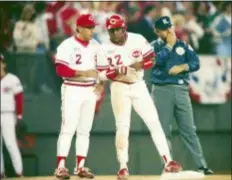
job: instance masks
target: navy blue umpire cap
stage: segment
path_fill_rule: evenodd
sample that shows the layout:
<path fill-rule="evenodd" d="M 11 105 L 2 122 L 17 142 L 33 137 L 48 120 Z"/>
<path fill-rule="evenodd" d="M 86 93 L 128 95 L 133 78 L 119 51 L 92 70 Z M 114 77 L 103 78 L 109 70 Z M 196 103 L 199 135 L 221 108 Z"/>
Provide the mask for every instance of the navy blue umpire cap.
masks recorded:
<path fill-rule="evenodd" d="M 155 24 L 155 29 L 164 30 L 168 29 L 168 28 L 172 27 L 172 23 L 169 17 L 167 16 L 164 16 L 160 17 L 160 18 L 156 20 L 154 26 Z"/>

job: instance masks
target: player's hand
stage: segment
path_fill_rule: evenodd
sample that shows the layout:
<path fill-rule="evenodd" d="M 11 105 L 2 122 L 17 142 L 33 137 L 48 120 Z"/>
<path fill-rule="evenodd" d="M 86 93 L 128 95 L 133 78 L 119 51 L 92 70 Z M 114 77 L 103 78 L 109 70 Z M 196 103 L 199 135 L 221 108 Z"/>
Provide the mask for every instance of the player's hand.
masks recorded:
<path fill-rule="evenodd" d="M 136 74 L 136 70 L 133 68 L 125 66 L 121 66 L 117 69 L 117 73 L 120 75 L 127 75 Z"/>
<path fill-rule="evenodd" d="M 137 71 L 141 70 L 143 67 L 143 66 L 142 62 L 135 62 L 135 63 L 130 66 L 130 67 L 135 69 Z"/>
<path fill-rule="evenodd" d="M 188 65 L 186 64 L 182 64 L 180 65 L 176 65 L 172 67 L 169 71 L 169 75 L 176 75 L 187 70 L 188 69 Z"/>
<path fill-rule="evenodd" d="M 118 75 L 126 75 L 127 73 L 127 69 L 129 68 L 125 66 L 121 66 L 117 68 L 116 71 Z"/>
<path fill-rule="evenodd" d="M 97 84 L 93 87 L 95 88 L 94 91 L 97 95 L 101 95 L 103 93 L 104 89 L 104 84 Z"/>
<path fill-rule="evenodd" d="M 85 77 L 88 77 L 97 78 L 98 74 L 96 70 L 90 69 L 92 70 L 89 70 L 85 71 Z"/>
<path fill-rule="evenodd" d="M 175 45 L 176 41 L 176 36 L 174 31 L 169 31 L 167 37 L 166 41 L 168 42 L 166 43 L 172 47 Z"/>

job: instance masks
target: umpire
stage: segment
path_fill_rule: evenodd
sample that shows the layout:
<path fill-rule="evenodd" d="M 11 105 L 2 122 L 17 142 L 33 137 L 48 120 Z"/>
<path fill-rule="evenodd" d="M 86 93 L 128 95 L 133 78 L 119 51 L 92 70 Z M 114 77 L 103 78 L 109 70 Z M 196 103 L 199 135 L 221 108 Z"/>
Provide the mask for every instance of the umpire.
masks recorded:
<path fill-rule="evenodd" d="M 158 40 L 152 42 L 156 56 L 155 61 L 155 65 L 152 70 L 151 81 L 152 79 L 152 96 L 158 111 L 159 117 L 171 149 L 171 132 L 172 128 L 171 125 L 174 116 L 177 122 L 181 138 L 188 149 L 191 153 L 199 171 L 207 175 L 214 174 L 212 170 L 208 168 L 205 160 L 203 154 L 199 139 L 196 133 L 196 128 L 194 123 L 192 107 L 189 95 L 188 81 L 190 72 L 198 71 L 199 67 L 199 61 L 198 57 L 191 47 L 182 41 L 177 39 L 169 17 L 164 16 L 155 21 L 155 30 L 159 38 Z"/>

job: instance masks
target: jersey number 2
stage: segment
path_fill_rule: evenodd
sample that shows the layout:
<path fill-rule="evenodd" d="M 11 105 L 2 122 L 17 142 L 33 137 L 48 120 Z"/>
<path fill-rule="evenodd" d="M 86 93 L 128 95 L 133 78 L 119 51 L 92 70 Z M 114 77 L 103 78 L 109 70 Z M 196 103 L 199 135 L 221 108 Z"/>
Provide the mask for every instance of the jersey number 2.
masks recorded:
<path fill-rule="evenodd" d="M 121 65 L 122 63 L 121 59 L 121 55 L 115 55 L 114 58 L 116 61 L 116 65 Z M 110 66 L 114 66 L 113 59 L 112 58 L 108 58 L 108 59 Z"/>
<path fill-rule="evenodd" d="M 81 64 L 82 63 L 81 60 L 81 56 L 82 55 L 78 54 L 76 56 L 76 64 Z"/>

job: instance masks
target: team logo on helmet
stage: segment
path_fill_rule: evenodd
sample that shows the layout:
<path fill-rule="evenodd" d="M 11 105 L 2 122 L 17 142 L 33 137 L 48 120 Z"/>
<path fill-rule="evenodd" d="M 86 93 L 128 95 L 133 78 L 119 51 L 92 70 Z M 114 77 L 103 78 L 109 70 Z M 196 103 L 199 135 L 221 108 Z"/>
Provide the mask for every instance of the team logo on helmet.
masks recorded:
<path fill-rule="evenodd" d="M 91 21 L 94 21 L 94 19 L 92 15 L 90 15 L 88 19 Z"/>
<path fill-rule="evenodd" d="M 114 19 L 110 19 L 110 24 L 116 24 L 116 21 L 118 20 Z"/>

